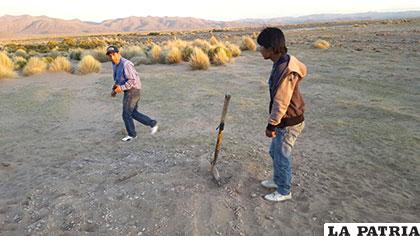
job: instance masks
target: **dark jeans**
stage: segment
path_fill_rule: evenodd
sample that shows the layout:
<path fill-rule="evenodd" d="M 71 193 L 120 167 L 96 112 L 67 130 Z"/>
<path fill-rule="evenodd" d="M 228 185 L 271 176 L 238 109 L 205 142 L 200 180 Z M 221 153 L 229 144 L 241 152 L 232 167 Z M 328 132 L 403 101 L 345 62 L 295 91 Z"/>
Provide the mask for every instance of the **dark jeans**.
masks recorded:
<path fill-rule="evenodd" d="M 136 120 L 144 125 L 152 127 L 156 125 L 156 121 L 141 113 L 137 111 L 138 103 L 140 99 L 140 90 L 136 89 L 131 89 L 127 91 L 124 91 L 123 102 L 123 111 L 122 116 L 128 135 L 132 137 L 136 137 L 136 133 L 135 126 L 133 120 L 134 119 Z"/>

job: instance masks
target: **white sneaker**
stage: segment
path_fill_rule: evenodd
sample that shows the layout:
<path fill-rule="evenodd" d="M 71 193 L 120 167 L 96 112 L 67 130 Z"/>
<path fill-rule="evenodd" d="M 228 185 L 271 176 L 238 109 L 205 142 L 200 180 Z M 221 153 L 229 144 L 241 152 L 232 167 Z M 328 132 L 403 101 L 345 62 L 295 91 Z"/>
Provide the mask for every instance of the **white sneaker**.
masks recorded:
<path fill-rule="evenodd" d="M 138 136 L 133 137 L 128 135 L 128 136 L 125 137 L 121 139 L 123 142 L 127 142 L 132 140 L 136 138 Z"/>
<path fill-rule="evenodd" d="M 158 125 L 157 124 L 150 129 L 150 134 L 153 135 L 158 131 Z"/>
<path fill-rule="evenodd" d="M 266 200 L 271 201 L 278 202 L 288 200 L 292 198 L 292 196 L 290 192 L 288 195 L 283 195 L 277 192 L 278 191 L 273 191 L 275 192 L 265 195 L 264 197 Z"/>
<path fill-rule="evenodd" d="M 269 180 L 265 180 L 261 182 L 261 185 L 266 188 L 277 188 L 277 186 L 273 180 L 271 179 Z"/>

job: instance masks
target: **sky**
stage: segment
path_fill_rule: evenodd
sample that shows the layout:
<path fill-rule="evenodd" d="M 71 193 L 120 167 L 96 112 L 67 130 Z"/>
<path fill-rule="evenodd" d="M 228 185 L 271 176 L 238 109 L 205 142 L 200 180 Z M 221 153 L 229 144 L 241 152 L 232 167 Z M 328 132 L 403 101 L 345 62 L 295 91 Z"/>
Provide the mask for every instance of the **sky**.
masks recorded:
<path fill-rule="evenodd" d="M 253 1 L 239 0 L 214 0 L 210 1 L 194 0 L 145 0 L 147 1 L 137 0 L 107 1 L 101 0 L 68 0 L 64 1 L 56 0 L 0 0 L 0 16 L 5 15 L 29 15 L 36 16 L 45 15 L 51 17 L 65 19 L 78 19 L 86 21 L 100 22 L 107 19 L 123 18 L 130 16 L 170 16 L 193 17 L 211 20 L 220 20 L 224 21 L 251 18 L 269 18 L 291 16 L 299 16 L 323 13 L 354 13 L 374 11 L 379 12 L 416 10 L 420 10 L 420 0 L 353 0 L 349 1 L 331 0 L 292 0 L 288 1 L 274 0 Z"/>

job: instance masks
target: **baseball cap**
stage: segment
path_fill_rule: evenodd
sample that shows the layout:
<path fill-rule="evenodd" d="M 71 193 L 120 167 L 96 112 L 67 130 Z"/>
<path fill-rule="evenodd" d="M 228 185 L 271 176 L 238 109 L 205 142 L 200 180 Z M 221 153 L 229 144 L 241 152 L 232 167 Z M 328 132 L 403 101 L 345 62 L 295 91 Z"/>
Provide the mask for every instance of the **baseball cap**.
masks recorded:
<path fill-rule="evenodd" d="M 108 55 L 112 53 L 118 53 L 119 51 L 117 47 L 113 45 L 112 45 L 108 47 L 106 51 L 106 55 Z"/>

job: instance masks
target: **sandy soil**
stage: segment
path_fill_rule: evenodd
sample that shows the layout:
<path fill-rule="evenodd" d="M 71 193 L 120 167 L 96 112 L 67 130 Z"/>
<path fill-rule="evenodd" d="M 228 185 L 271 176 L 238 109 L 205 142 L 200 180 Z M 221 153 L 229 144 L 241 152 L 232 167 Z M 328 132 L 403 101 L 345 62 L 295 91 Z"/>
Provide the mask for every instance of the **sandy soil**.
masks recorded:
<path fill-rule="evenodd" d="M 417 222 L 420 218 L 420 73 L 419 64 L 420 22 L 395 25 L 372 24 L 365 28 L 342 26 L 287 31 L 286 36 L 290 44 L 289 52 L 307 64 L 310 74 L 301 85 L 307 105 L 306 126 L 294 149 L 293 200 L 282 203 L 269 203 L 261 197 L 270 192 L 262 188 L 258 182 L 271 176 L 271 161 L 267 152 L 270 141 L 264 135 L 268 98 L 266 83 L 272 63 L 262 60 L 257 52 L 246 52 L 233 64 L 223 67 L 213 67 L 207 71 L 192 71 L 187 64 L 175 65 L 143 65 L 138 67 L 144 87 L 140 110 L 158 119 L 161 129 L 157 135 L 151 136 L 148 129 L 136 123 L 139 138 L 129 144 L 119 141 L 125 132 L 121 118 L 121 96 L 112 99 L 109 95 L 112 84 L 110 64 L 104 64 L 102 73 L 85 76 L 65 74 L 47 74 L 0 81 L 0 235 L 322 235 L 324 222 Z M 225 91 L 233 95 L 226 123 L 225 138 L 218 168 L 222 176 L 231 178 L 221 187 L 216 187 L 208 173 L 206 159 L 212 154 Z M 319 38 L 328 39 L 334 46 L 327 50 L 313 49 L 310 43 Z"/>

